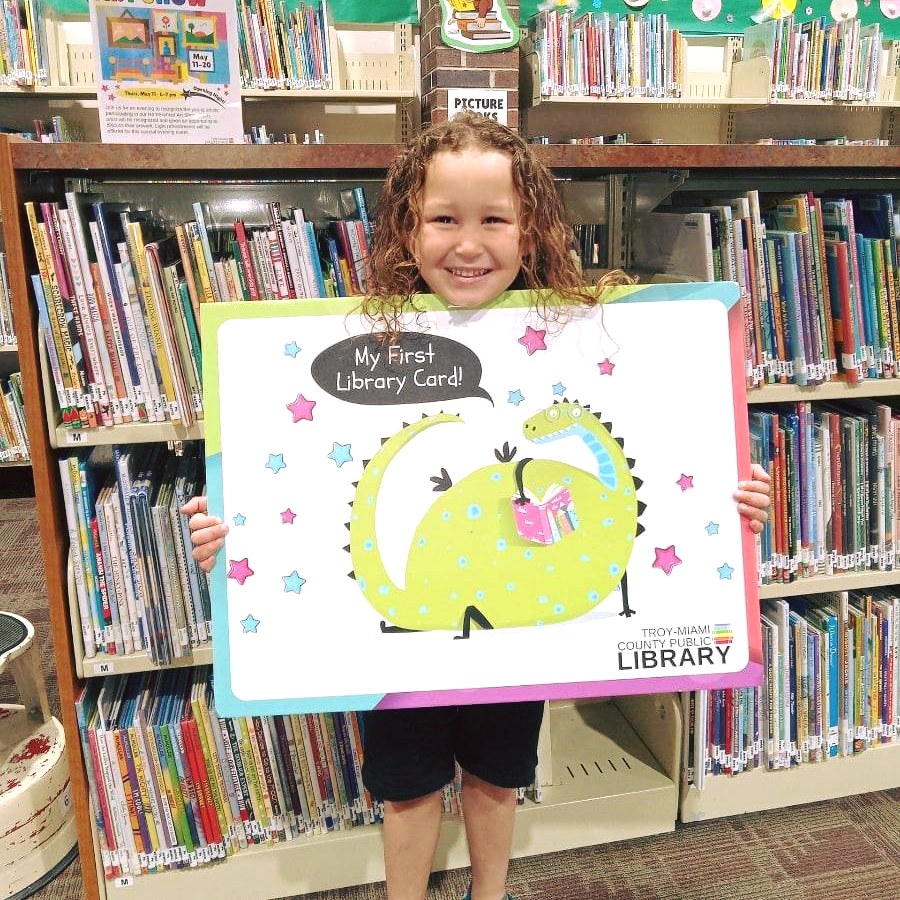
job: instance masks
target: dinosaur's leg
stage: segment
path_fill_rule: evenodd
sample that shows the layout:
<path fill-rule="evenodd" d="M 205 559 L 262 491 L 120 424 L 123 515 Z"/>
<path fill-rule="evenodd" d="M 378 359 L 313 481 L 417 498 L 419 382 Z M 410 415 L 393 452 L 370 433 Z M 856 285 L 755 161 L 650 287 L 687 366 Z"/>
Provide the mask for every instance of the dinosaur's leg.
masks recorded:
<path fill-rule="evenodd" d="M 482 629 L 493 629 L 493 626 L 480 610 L 474 606 L 468 606 L 465 611 L 464 616 L 463 630 L 461 635 L 455 635 L 453 639 L 468 639 L 470 636 L 471 626 L 473 622 Z"/>
<path fill-rule="evenodd" d="M 627 577 L 627 572 L 625 572 L 621 580 L 622 610 L 619 614 L 621 616 L 629 617 L 635 614 L 635 611 L 631 609 L 628 600 Z"/>
<path fill-rule="evenodd" d="M 408 629 L 393 625 L 388 625 L 383 619 L 380 624 L 381 632 L 384 633 L 415 633 L 418 631 L 414 629 Z"/>

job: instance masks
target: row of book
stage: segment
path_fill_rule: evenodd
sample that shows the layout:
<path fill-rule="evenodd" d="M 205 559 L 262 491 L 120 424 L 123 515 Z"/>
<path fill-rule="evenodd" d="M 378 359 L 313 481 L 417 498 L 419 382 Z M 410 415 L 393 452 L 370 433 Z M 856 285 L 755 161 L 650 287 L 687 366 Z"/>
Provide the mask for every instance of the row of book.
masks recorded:
<path fill-rule="evenodd" d="M 879 23 L 862 26 L 856 17 L 834 21 L 824 16 L 800 23 L 791 14 L 749 26 L 743 33 L 742 59 L 765 57 L 772 61 L 771 99 L 808 99 L 858 101 L 877 100 L 880 77 L 893 77 L 898 51 L 896 43 L 884 44 Z"/>
<path fill-rule="evenodd" d="M 105 877 L 110 878 L 192 867 L 219 860 L 252 846 L 286 841 L 381 820 L 381 807 L 362 786 L 360 721 L 354 713 L 224 718 L 217 714 L 213 698 L 211 668 L 201 667 L 87 680 L 76 707 Z"/>
<path fill-rule="evenodd" d="M 588 12 L 580 17 L 571 12 L 549 9 L 538 13 L 534 25 L 534 50 L 538 58 L 541 96 L 630 97 L 677 97 L 681 95 L 686 47 L 683 35 L 670 27 L 666 14 L 632 14 L 624 15 Z"/>
<path fill-rule="evenodd" d="M 47 121 L 36 119 L 32 121 L 34 130 L 28 137 L 38 142 L 47 143 L 60 143 L 81 142 L 85 140 L 84 130 L 80 125 L 67 119 L 61 115 L 54 115 Z"/>
<path fill-rule="evenodd" d="M 272 132 L 264 123 L 263 125 L 251 126 L 245 133 L 244 137 L 245 143 L 254 144 L 322 144 L 327 143 L 325 133 L 319 129 L 315 129 L 312 133 L 304 132 L 302 138 L 295 132 L 284 132 L 277 134 Z"/>
<path fill-rule="evenodd" d="M 41 19 L 44 13 L 44 3 L 40 0 L 3 0 L 0 4 L 0 85 L 12 85 L 29 86 L 47 83 L 47 55 L 44 31 L 41 27 Z"/>
<path fill-rule="evenodd" d="M 25 420 L 21 373 L 15 372 L 0 382 L 0 461 L 5 463 L 26 462 L 30 461 L 30 452 Z"/>
<path fill-rule="evenodd" d="M 203 414 L 200 373 L 199 306 L 206 302 L 357 295 L 365 292 L 371 229 L 364 189 L 360 187 L 344 190 L 340 201 L 353 213 L 317 230 L 298 207 L 283 214 L 279 201 L 267 203 L 267 223 L 249 228 L 242 220 L 214 228 L 207 203 L 193 202 L 194 220 L 169 226 L 126 203 L 106 202 L 101 195 L 68 190 L 65 204 L 50 202 L 25 204 L 39 269 L 32 282 L 63 426 L 79 429 L 136 422 L 179 422 L 189 426 Z"/>
<path fill-rule="evenodd" d="M 323 0 L 313 4 L 300 3 L 289 7 L 273 0 L 237 0 L 238 15 L 239 56 L 242 85 L 245 89 L 316 89 L 329 90 L 335 88 L 335 75 L 330 43 L 327 1 Z"/>
<path fill-rule="evenodd" d="M 701 789 L 707 776 L 734 775 L 757 769 L 782 769 L 852 756 L 873 747 L 898 740 L 900 732 L 900 598 L 893 588 L 763 601 L 761 620 L 764 679 L 762 687 L 703 691 L 683 695 L 686 719 L 684 755 L 686 780 Z"/>
<path fill-rule="evenodd" d="M 0 249 L 0 347 L 17 345 L 17 340 L 12 315 L 12 301 L 6 253 Z"/>
<path fill-rule="evenodd" d="M 192 547 L 187 519 L 178 510 L 188 499 L 204 491 L 202 447 L 189 441 L 179 455 L 162 444 L 100 446 L 87 453 L 65 455 L 58 460 L 70 547 L 70 556 L 84 656 L 89 659 L 100 653 L 115 655 L 146 651 L 153 662 L 165 666 L 211 640 L 209 585 L 191 556 Z"/>
<path fill-rule="evenodd" d="M 772 480 L 772 502 L 770 517 L 758 539 L 758 575 L 761 584 L 789 582 L 804 577 L 871 570 L 890 571 L 896 566 L 895 536 L 900 533 L 900 510 L 897 503 L 900 474 L 900 412 L 885 404 L 864 400 L 837 404 L 803 402 L 766 409 L 753 408 L 750 416 L 751 458 L 768 471 Z"/>
<path fill-rule="evenodd" d="M 806 194 L 761 197 L 755 190 L 736 197 L 703 197 L 696 206 L 665 207 L 645 215 L 634 231 L 632 253 L 635 267 L 690 280 L 735 280 L 741 289 L 745 323 L 745 351 L 748 385 L 775 383 L 817 384 L 839 375 L 854 383 L 867 378 L 895 377 L 900 354 L 900 271 L 898 267 L 900 216 L 889 193 L 835 197 Z"/>

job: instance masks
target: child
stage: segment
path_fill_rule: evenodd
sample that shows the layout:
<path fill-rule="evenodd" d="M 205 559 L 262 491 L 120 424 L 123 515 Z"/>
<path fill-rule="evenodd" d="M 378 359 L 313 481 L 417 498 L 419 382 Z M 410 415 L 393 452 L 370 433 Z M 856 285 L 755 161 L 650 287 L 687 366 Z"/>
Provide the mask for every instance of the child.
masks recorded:
<path fill-rule="evenodd" d="M 370 291 L 362 310 L 377 331 L 394 334 L 413 294 L 430 290 L 453 307 L 479 308 L 510 288 L 553 288 L 562 298 L 538 300 L 544 318 L 561 319 L 563 304 L 596 304 L 595 292 L 580 287 L 580 274 L 572 250 L 573 241 L 552 177 L 517 134 L 492 121 L 467 112 L 418 136 L 393 164 L 385 181 L 371 262 Z M 543 704 L 532 702 L 365 712 L 364 780 L 369 790 L 384 801 L 384 848 L 388 900 L 423 900 L 439 834 L 442 807 L 441 788 L 452 778 L 455 759 L 463 770 L 462 804 L 472 867 L 468 900 L 503 900 L 513 831 L 516 787 L 532 781 Z M 220 520 L 207 515 L 206 498 L 194 498 L 181 511 L 190 516 L 195 558 L 208 572 L 228 530 Z M 749 481 L 741 482 L 735 495 L 739 510 L 758 534 L 767 518 L 769 476 L 755 465 Z"/>

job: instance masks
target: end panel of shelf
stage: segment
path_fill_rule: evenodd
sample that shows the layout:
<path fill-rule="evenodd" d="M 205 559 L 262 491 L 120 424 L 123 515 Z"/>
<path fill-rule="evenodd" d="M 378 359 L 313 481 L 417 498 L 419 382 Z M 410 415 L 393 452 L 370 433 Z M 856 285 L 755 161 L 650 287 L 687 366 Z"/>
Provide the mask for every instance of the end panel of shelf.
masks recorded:
<path fill-rule="evenodd" d="M 825 762 L 804 764 L 787 770 L 756 770 L 733 776 L 707 777 L 702 792 L 691 786 L 683 789 L 680 811 L 681 822 L 692 822 L 796 805 L 900 787 L 900 741 L 870 749 L 852 757 L 833 758 Z"/>

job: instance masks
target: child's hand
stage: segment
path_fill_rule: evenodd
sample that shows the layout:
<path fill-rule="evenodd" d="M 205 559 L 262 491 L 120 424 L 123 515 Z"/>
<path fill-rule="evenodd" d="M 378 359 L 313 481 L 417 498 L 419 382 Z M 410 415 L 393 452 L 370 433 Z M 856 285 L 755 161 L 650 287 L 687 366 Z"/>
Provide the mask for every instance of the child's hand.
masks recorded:
<path fill-rule="evenodd" d="M 193 498 L 181 507 L 180 512 L 184 515 L 190 516 L 189 524 L 192 542 L 194 546 L 192 553 L 194 559 L 207 574 L 213 569 L 217 552 L 222 548 L 228 529 L 220 519 L 207 515 L 207 497 L 200 496 Z"/>
<path fill-rule="evenodd" d="M 757 464 L 753 464 L 751 468 L 751 480 L 739 482 L 738 489 L 733 495 L 738 505 L 738 512 L 749 520 L 750 528 L 755 534 L 759 534 L 763 529 L 765 523 L 768 519 L 768 508 L 770 504 L 770 478 L 767 472 Z"/>

